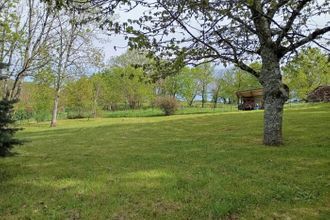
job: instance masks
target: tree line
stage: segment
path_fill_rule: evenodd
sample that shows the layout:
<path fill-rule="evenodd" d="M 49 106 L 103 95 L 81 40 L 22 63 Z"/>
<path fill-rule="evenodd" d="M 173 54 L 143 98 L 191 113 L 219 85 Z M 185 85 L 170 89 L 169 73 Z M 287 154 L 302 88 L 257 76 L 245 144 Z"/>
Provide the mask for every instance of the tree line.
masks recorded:
<path fill-rule="evenodd" d="M 154 62 L 146 57 L 145 53 L 135 50 L 131 50 L 113 59 L 104 69 L 91 74 L 85 73 L 64 80 L 62 90 L 58 94 L 53 83 L 56 79 L 50 68 L 41 69 L 30 81 L 24 83 L 21 100 L 17 107 L 16 114 L 17 118 L 22 120 L 32 118 L 38 121 L 44 121 L 49 120 L 54 107 L 53 98 L 55 93 L 61 98 L 58 106 L 59 110 L 58 114 L 63 118 L 73 118 L 96 117 L 101 116 L 103 111 L 111 111 L 154 107 L 158 97 L 167 96 L 173 97 L 187 107 L 217 107 L 218 103 L 227 104 L 237 104 L 236 91 L 263 88 L 256 78 L 238 68 L 217 69 L 214 65 L 206 64 L 198 66 L 183 66 L 176 74 L 154 80 L 152 77 L 156 68 Z M 318 86 L 328 84 L 330 77 L 330 67 L 327 55 L 318 49 L 310 48 L 303 51 L 289 63 L 282 67 L 283 81 L 289 85 L 291 98 L 304 100 L 310 92 Z M 136 67 L 141 64 L 148 64 L 154 68 Z M 250 65 L 256 69 L 260 68 L 259 62 Z"/>

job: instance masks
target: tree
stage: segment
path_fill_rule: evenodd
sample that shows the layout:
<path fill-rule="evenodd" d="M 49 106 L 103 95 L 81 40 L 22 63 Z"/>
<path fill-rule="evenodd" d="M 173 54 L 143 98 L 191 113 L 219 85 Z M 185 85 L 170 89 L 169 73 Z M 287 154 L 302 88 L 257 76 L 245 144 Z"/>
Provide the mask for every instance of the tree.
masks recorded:
<path fill-rule="evenodd" d="M 49 50 L 49 53 L 52 58 L 51 61 L 52 71 L 55 77 L 54 84 L 54 95 L 52 115 L 50 126 L 52 127 L 56 127 L 59 102 L 60 100 L 60 93 L 67 80 L 77 75 L 80 75 L 93 65 L 95 66 L 99 65 L 102 56 L 99 52 L 93 45 L 92 40 L 94 37 L 95 32 L 92 24 L 88 26 L 80 25 L 86 16 L 80 15 L 75 11 L 57 11 L 55 17 L 56 18 L 54 22 L 57 28 L 55 29 L 53 34 L 55 35 L 53 43 L 54 44 L 53 49 Z"/>
<path fill-rule="evenodd" d="M 205 104 L 207 101 L 208 90 L 208 86 L 211 82 L 213 77 L 214 68 L 212 67 L 210 63 L 205 63 L 207 64 L 203 64 L 198 67 L 197 66 L 198 75 L 198 79 L 200 86 L 200 94 L 202 98 L 202 108 L 204 108 Z"/>
<path fill-rule="evenodd" d="M 181 88 L 180 81 L 179 83 L 180 78 L 179 74 L 175 74 L 177 75 L 173 75 L 166 77 L 163 81 L 163 90 L 165 93 L 165 94 L 170 96 L 174 98 L 178 95 Z"/>
<path fill-rule="evenodd" d="M 178 76 L 179 86 L 179 95 L 187 102 L 188 106 L 192 106 L 195 99 L 197 95 L 200 90 L 200 83 L 198 79 L 200 73 L 198 68 L 192 68 L 186 67 L 181 70 L 181 71 Z"/>
<path fill-rule="evenodd" d="M 226 63 L 232 63 L 256 77 L 264 88 L 264 100 L 265 104 L 264 121 L 264 145 L 279 145 L 283 143 L 282 131 L 283 106 L 289 96 L 288 88 L 283 82 L 279 63 L 299 48 L 312 42 L 326 49 L 319 38 L 330 31 L 330 25 L 316 27 L 311 25 L 311 20 L 328 13 L 330 9 L 330 1 L 321 2 L 314 0 L 243 0 L 223 1 L 195 0 L 191 1 L 181 0 L 176 1 L 168 0 L 159 0 L 155 1 L 145 0 L 134 1 L 124 0 L 92 0 L 81 3 L 83 5 L 69 4 L 76 1 L 69 1 L 55 0 L 58 6 L 65 4 L 87 11 L 95 12 L 98 8 L 99 14 L 95 17 L 101 22 L 101 27 L 117 33 L 124 32 L 129 39 L 129 45 L 133 48 L 144 48 L 157 55 L 161 55 L 170 58 L 179 57 L 189 63 L 219 61 Z M 113 16 L 119 10 L 139 10 L 141 16 L 137 19 L 128 19 L 122 23 L 109 21 L 109 16 Z M 248 65 L 251 60 L 260 60 L 263 66 L 259 72 Z M 92 5 L 96 7 L 86 7 Z"/>
<path fill-rule="evenodd" d="M 154 84 L 151 83 L 151 75 L 153 70 L 150 68 L 144 69 L 145 66 L 151 67 L 151 60 L 147 58 L 145 53 L 143 51 L 133 50 L 128 50 L 127 52 L 119 56 L 114 58 L 109 62 L 110 66 L 107 70 L 103 72 L 103 78 L 106 83 L 106 90 L 108 103 L 113 107 L 120 102 L 128 104 L 129 108 L 133 109 L 141 107 L 144 102 L 151 101 L 154 95 Z"/>
<path fill-rule="evenodd" d="M 221 87 L 222 80 L 220 76 L 214 76 L 213 79 L 211 90 L 213 106 L 213 108 L 217 108 L 217 105 L 220 97 L 220 93 L 222 86 Z"/>
<path fill-rule="evenodd" d="M 108 100 L 112 105 L 116 103 L 122 102 L 127 103 L 129 108 L 133 109 L 141 107 L 144 102 L 151 100 L 154 94 L 154 89 L 153 84 L 149 83 L 148 77 L 146 77 L 142 68 L 135 68 L 131 66 L 124 67 L 113 67 L 107 70 L 103 73 L 103 77 L 104 77 L 108 91 Z"/>
<path fill-rule="evenodd" d="M 66 105 L 70 110 L 74 114 L 70 117 L 77 118 L 90 117 L 91 114 L 93 109 L 93 86 L 92 82 L 88 77 L 84 76 L 79 79 L 80 80 L 70 82 L 66 85 L 65 90 Z"/>
<path fill-rule="evenodd" d="M 0 62 L 9 64 L 6 75 L 2 76 L 3 88 L 3 97 L 10 100 L 15 100 L 19 99 L 22 83 L 25 77 L 33 75 L 39 69 L 49 63 L 49 56 L 46 56 L 45 52 L 50 45 L 51 32 L 54 18 L 50 7 L 36 0 L 15 0 L 13 1 L 4 1 L 2 4 L 0 14 L 0 35 L 2 36 L 0 42 Z"/>
<path fill-rule="evenodd" d="M 53 92 L 52 86 L 54 79 L 54 77 L 52 73 L 50 68 L 44 68 L 36 73 L 33 79 L 33 80 L 30 91 L 29 91 L 31 95 L 30 104 L 32 104 L 32 108 L 34 115 L 34 119 L 38 122 L 48 120 L 52 109 L 52 99 L 54 91 Z M 26 92 L 25 93 L 23 89 L 22 95 L 24 96 Z"/>
<path fill-rule="evenodd" d="M 95 74 L 90 78 L 92 85 L 92 97 L 93 101 L 92 106 L 92 113 L 94 118 L 95 118 L 99 115 L 98 114 L 97 112 L 101 102 L 102 102 L 102 97 L 106 96 L 105 95 L 104 93 L 106 89 L 106 85 L 105 82 L 104 82 L 101 74 Z"/>
<path fill-rule="evenodd" d="M 328 85 L 330 82 L 330 64 L 328 56 L 320 50 L 316 48 L 309 48 L 303 50 L 286 65 L 283 69 L 284 80 L 289 87 L 291 96 L 301 99 L 306 99 L 307 95 L 311 92 L 317 87 L 321 85 Z"/>
<path fill-rule="evenodd" d="M 12 125 L 15 121 L 13 119 L 12 115 L 14 106 L 13 106 L 16 102 L 16 100 L 13 100 L 3 99 L 1 100 L 0 101 L 0 157 L 2 157 L 6 156 L 10 153 L 10 149 L 15 145 L 17 145 L 23 143 L 19 140 L 14 138 L 13 135 L 20 129 L 16 128 L 13 128 Z"/>
<path fill-rule="evenodd" d="M 12 126 L 15 122 L 13 119 L 12 114 L 14 106 L 13 105 L 18 101 L 16 100 L 8 100 L 7 98 L 3 98 L 0 102 L 0 156 L 2 157 L 6 156 L 10 153 L 10 149 L 15 145 L 20 144 L 22 143 L 19 140 L 14 138 L 13 135 L 20 129 L 14 128 Z M 0 71 L 6 66 L 4 65 L 0 67 Z"/>

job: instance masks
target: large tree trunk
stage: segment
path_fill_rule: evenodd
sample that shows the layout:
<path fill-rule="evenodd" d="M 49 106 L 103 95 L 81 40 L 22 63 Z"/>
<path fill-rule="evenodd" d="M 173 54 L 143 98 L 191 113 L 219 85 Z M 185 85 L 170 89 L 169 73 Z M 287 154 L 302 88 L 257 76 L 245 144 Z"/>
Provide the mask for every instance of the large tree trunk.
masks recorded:
<path fill-rule="evenodd" d="M 263 56 L 263 65 L 260 78 L 260 81 L 264 88 L 264 139 L 263 141 L 265 145 L 273 146 L 277 146 L 283 144 L 282 129 L 283 111 L 283 107 L 285 102 L 288 98 L 288 87 L 282 83 L 282 76 L 281 76 L 279 60 L 276 55 L 269 52 Z"/>
<path fill-rule="evenodd" d="M 54 99 L 54 103 L 53 107 L 52 116 L 50 127 L 56 127 L 57 123 L 57 115 L 58 111 L 59 97 L 59 91 L 56 91 L 56 93 Z"/>

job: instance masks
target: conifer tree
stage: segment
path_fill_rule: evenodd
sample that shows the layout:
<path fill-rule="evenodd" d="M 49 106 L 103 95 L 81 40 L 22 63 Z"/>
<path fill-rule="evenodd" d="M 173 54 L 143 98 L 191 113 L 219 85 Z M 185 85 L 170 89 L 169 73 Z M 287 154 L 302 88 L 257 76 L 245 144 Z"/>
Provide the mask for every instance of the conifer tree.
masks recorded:
<path fill-rule="evenodd" d="M 13 111 L 14 105 L 16 102 L 16 100 L 9 100 L 5 98 L 1 100 L 0 101 L 0 157 L 8 156 L 10 153 L 10 149 L 15 145 L 21 144 L 22 142 L 14 137 L 14 134 L 19 130 L 21 129 L 17 128 L 14 128 L 13 125 L 15 121 L 13 118 Z"/>

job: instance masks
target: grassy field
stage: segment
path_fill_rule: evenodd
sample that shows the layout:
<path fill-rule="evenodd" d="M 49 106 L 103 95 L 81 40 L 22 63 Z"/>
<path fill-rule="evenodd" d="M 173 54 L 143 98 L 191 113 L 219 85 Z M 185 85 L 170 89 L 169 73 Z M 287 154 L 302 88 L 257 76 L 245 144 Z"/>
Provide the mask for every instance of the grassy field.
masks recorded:
<path fill-rule="evenodd" d="M 8 158 L 0 159 L 0 219 L 330 219 L 330 104 L 322 104 L 289 109 L 285 113 L 284 127 L 285 145 L 278 148 L 271 148 L 262 146 L 262 111 L 246 112 L 226 112 L 202 114 L 189 114 L 164 117 L 116 118 L 73 120 L 59 121 L 57 129 L 48 129 L 48 123 L 30 124 L 18 135 L 28 141 L 24 146 L 15 148 L 16 155 Z"/>

